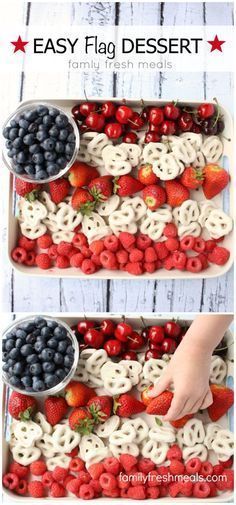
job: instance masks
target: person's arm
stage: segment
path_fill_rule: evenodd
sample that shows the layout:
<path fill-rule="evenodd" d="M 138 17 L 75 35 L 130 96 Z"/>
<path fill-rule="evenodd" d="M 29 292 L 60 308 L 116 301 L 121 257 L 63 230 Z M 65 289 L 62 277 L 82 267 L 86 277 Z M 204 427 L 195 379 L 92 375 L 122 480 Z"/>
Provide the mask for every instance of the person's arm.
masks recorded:
<path fill-rule="evenodd" d="M 209 381 L 211 358 L 213 352 L 215 348 L 222 339 L 226 330 L 233 319 L 232 315 L 199 315 L 195 319 L 186 333 L 159 380 L 149 394 L 152 398 L 158 396 L 172 384 L 174 387 L 174 396 L 169 410 L 163 420 L 169 421 L 178 419 L 187 414 L 194 413 L 201 409 L 207 408 L 212 402 L 212 395 L 209 386 Z"/>

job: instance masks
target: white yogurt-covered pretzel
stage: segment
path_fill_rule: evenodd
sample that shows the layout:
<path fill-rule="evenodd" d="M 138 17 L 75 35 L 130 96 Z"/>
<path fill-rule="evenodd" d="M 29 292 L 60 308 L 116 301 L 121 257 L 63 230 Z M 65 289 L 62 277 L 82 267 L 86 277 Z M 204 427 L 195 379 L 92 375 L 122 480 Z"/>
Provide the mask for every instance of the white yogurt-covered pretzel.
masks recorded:
<path fill-rule="evenodd" d="M 214 440 L 218 432 L 218 431 L 222 429 L 221 425 L 217 423 L 210 423 L 206 425 L 205 424 L 205 429 L 206 433 L 204 441 L 204 444 L 207 448 L 209 451 L 212 447 L 212 443 Z"/>
<path fill-rule="evenodd" d="M 107 352 L 103 349 L 98 349 L 94 351 L 94 353 L 87 359 L 86 364 L 86 371 L 93 375 L 100 376 L 102 366 L 108 361 L 111 361 L 108 357 Z"/>
<path fill-rule="evenodd" d="M 53 202 L 49 193 L 45 191 L 41 191 L 39 195 L 39 201 L 46 207 L 48 212 L 56 213 L 57 207 L 55 203 Z"/>
<path fill-rule="evenodd" d="M 206 165 L 206 161 L 204 156 L 202 152 L 200 151 L 199 150 L 196 154 L 196 157 L 193 163 L 192 164 L 193 167 L 197 169 L 202 169 Z"/>
<path fill-rule="evenodd" d="M 121 365 L 125 367 L 127 371 L 128 376 L 132 383 L 134 385 L 138 384 L 139 380 L 139 377 L 142 370 L 142 366 L 138 361 L 130 360 L 122 360 L 118 363 Z"/>
<path fill-rule="evenodd" d="M 100 228 L 106 226 L 106 223 L 104 219 L 96 212 L 90 212 L 92 213 L 88 216 L 84 216 L 82 222 L 82 230 L 85 235 L 91 230 L 97 229 L 95 230 L 99 231 Z"/>
<path fill-rule="evenodd" d="M 88 435 L 86 435 L 82 436 L 80 444 L 80 452 L 81 458 L 85 461 L 87 461 L 87 455 L 89 451 L 104 448 L 104 444 L 102 440 L 96 435 L 92 434 Z"/>
<path fill-rule="evenodd" d="M 102 156 L 102 152 L 105 147 L 112 144 L 111 140 L 108 139 L 107 135 L 103 133 L 100 133 L 97 135 L 91 140 L 90 141 L 87 146 L 87 150 L 90 155 L 94 157 L 100 157 Z"/>
<path fill-rule="evenodd" d="M 47 458 L 51 458 L 57 454 L 57 452 L 55 446 L 54 441 L 51 435 L 46 433 L 44 433 L 42 437 L 36 442 L 36 447 L 38 447 L 41 451 L 44 457 Z"/>
<path fill-rule="evenodd" d="M 109 438 L 109 442 L 110 444 L 118 446 L 130 443 L 134 441 L 136 437 L 136 431 L 134 427 L 130 424 L 125 423 L 119 430 L 115 431 L 111 434 Z"/>
<path fill-rule="evenodd" d="M 122 365 L 120 363 L 116 363 L 111 361 L 108 361 L 102 366 L 100 371 L 101 375 L 101 377 L 104 381 L 107 377 L 108 378 L 114 379 L 127 377 L 128 375 L 127 369 Z"/>
<path fill-rule="evenodd" d="M 184 171 L 184 164 L 178 158 L 177 159 L 173 153 L 162 154 L 159 160 L 153 163 L 153 171 L 157 177 L 164 181 L 174 179 Z"/>
<path fill-rule="evenodd" d="M 169 426 L 156 426 L 149 431 L 149 438 L 152 440 L 159 442 L 171 443 L 171 444 L 175 442 L 176 438 L 175 431 L 173 427 Z"/>
<path fill-rule="evenodd" d="M 186 462 L 190 459 L 194 458 L 198 458 L 203 462 L 207 460 L 208 453 L 207 449 L 204 444 L 196 444 L 195 446 L 191 447 L 184 447 L 183 450 L 183 458 Z"/>
<path fill-rule="evenodd" d="M 210 382 L 218 384 L 221 384 L 225 378 L 227 373 L 227 366 L 224 360 L 219 356 L 213 355 L 211 359 L 210 373 L 210 377 L 209 378 Z"/>
<path fill-rule="evenodd" d="M 211 201 L 207 201 L 203 200 L 205 201 L 198 202 L 200 213 L 198 220 L 198 221 L 202 228 L 203 227 L 205 226 L 205 223 L 209 216 L 211 212 L 211 211 L 215 209 L 215 204 Z"/>
<path fill-rule="evenodd" d="M 172 151 L 174 155 L 178 160 L 182 161 L 185 165 L 189 165 L 190 164 L 195 160 L 196 156 L 196 152 L 190 141 L 188 139 L 179 137 L 178 140 L 174 141 L 172 144 Z"/>
<path fill-rule="evenodd" d="M 94 430 L 97 436 L 101 438 L 108 438 L 112 433 L 118 429 L 120 423 L 120 419 L 119 416 L 115 415 L 114 415 L 109 418 L 103 423 L 96 426 Z"/>
<path fill-rule="evenodd" d="M 217 433 L 215 438 L 212 443 L 212 448 L 217 455 L 219 460 L 222 461 L 227 461 L 234 453 L 234 437 L 233 433 L 229 431 L 231 430 L 222 429 L 217 432 Z"/>
<path fill-rule="evenodd" d="M 186 236 L 191 235 L 195 237 L 199 237 L 201 233 L 201 227 L 198 222 L 192 222 L 188 225 L 179 225 L 178 230 L 178 234 L 180 238 L 182 238 Z"/>
<path fill-rule="evenodd" d="M 223 210 L 219 209 L 215 209 L 210 212 L 210 213 L 208 218 L 207 218 L 205 222 L 205 226 L 209 233 L 212 238 L 217 239 L 228 234 L 232 231 L 233 225 L 233 221 L 231 217 L 226 214 Z"/>
<path fill-rule="evenodd" d="M 139 379 L 139 383 L 137 385 L 137 390 L 141 392 L 142 392 L 151 385 L 151 381 L 148 381 L 150 380 L 144 378 L 143 372 L 142 372 Z"/>
<path fill-rule="evenodd" d="M 58 230 L 72 231 L 80 224 L 83 218 L 83 217 L 81 213 L 74 210 L 70 205 L 66 205 L 66 206 L 61 207 L 58 211 L 56 215 L 56 221 L 58 225 Z"/>
<path fill-rule="evenodd" d="M 168 449 L 168 444 L 164 442 L 158 442 L 154 440 L 149 440 L 143 445 L 142 452 L 143 457 L 151 459 L 156 465 L 158 465 L 164 462 L 166 458 L 166 456 Z"/>
<path fill-rule="evenodd" d="M 166 145 L 163 143 L 159 142 L 155 143 L 156 142 L 151 142 L 147 144 L 146 144 L 143 150 L 142 157 L 143 155 L 143 162 L 152 164 L 160 159 L 161 155 L 166 154 L 168 150 Z"/>
<path fill-rule="evenodd" d="M 136 223 L 134 222 L 132 222 L 128 224 L 116 225 L 118 226 L 111 225 L 112 232 L 117 236 L 122 232 L 127 232 L 134 235 L 138 231 L 138 227 Z"/>
<path fill-rule="evenodd" d="M 128 454 L 132 455 L 136 457 L 139 455 L 139 450 L 138 445 L 133 442 L 126 444 L 119 445 L 121 446 L 110 444 L 110 449 L 114 457 L 118 458 L 123 454 Z"/>
<path fill-rule="evenodd" d="M 141 154 L 141 149 L 139 145 L 130 143 L 122 143 L 118 145 L 120 146 L 119 147 L 124 150 L 132 167 L 136 167 L 139 163 Z"/>
<path fill-rule="evenodd" d="M 42 430 L 42 432 L 50 435 L 52 432 L 52 426 L 47 422 L 46 417 L 45 415 L 38 411 L 34 417 L 34 422 L 38 424 Z"/>
<path fill-rule="evenodd" d="M 178 226 L 181 224 L 180 221 L 180 206 L 175 207 L 172 211 L 172 216 L 177 227 Z"/>
<path fill-rule="evenodd" d="M 100 226 L 102 227 L 92 229 L 90 230 L 86 233 L 88 242 L 90 245 L 93 241 L 102 239 L 103 238 L 112 234 L 112 229 L 108 226 Z"/>
<path fill-rule="evenodd" d="M 24 447 L 20 444 L 18 444 L 12 448 L 12 453 L 14 461 L 24 466 L 28 466 L 29 465 L 40 458 L 41 452 L 39 448 L 33 446 L 31 447 Z"/>
<path fill-rule="evenodd" d="M 127 209 L 125 208 L 130 207 L 133 209 L 134 213 L 134 219 L 135 221 L 139 221 L 142 217 L 144 217 L 147 211 L 147 207 L 144 201 L 141 197 L 137 196 L 133 197 L 129 197 L 124 200 L 121 206 L 121 209 Z"/>
<path fill-rule="evenodd" d="M 87 163 L 90 163 L 91 161 L 91 157 L 87 150 L 87 146 L 83 144 L 80 144 L 79 152 L 78 152 L 77 156 L 77 160 Z"/>
<path fill-rule="evenodd" d="M 117 395 L 125 393 L 131 390 L 132 388 L 132 383 L 130 379 L 126 377 L 118 377 L 114 378 L 106 377 L 103 381 L 105 390 L 113 396 L 113 395 Z"/>
<path fill-rule="evenodd" d="M 149 428 L 146 422 L 140 417 L 134 419 L 132 419 L 125 422 L 122 427 L 122 430 L 124 430 L 131 425 L 134 429 L 136 433 L 135 440 L 136 443 L 139 444 L 148 437 L 149 429 Z"/>
<path fill-rule="evenodd" d="M 154 211 L 149 210 L 151 209 L 147 209 L 147 215 L 157 222 L 161 222 L 168 223 L 172 221 L 172 215 L 171 208 L 168 204 L 164 204 L 156 210 Z"/>
<path fill-rule="evenodd" d="M 119 176 L 127 174 L 132 171 L 132 166 L 125 151 L 118 146 L 108 146 L 103 149 L 102 153 L 102 157 L 104 161 L 106 171 L 110 174 L 114 176 Z"/>
<path fill-rule="evenodd" d="M 25 222 L 21 222 L 20 224 L 21 234 L 28 238 L 34 240 L 40 237 L 46 233 L 47 229 L 46 225 L 42 223 L 41 223 L 37 225 L 33 226 Z"/>
<path fill-rule="evenodd" d="M 46 465 L 48 470 L 51 471 L 52 471 L 58 466 L 65 469 L 69 468 L 69 466 L 71 459 L 70 457 L 65 455 L 66 454 L 60 454 L 46 460 Z"/>
<path fill-rule="evenodd" d="M 39 224 L 47 215 L 48 211 L 45 205 L 40 202 L 39 200 L 35 200 L 31 202 L 24 199 L 24 202 L 21 208 L 22 216 L 23 220 L 28 224 L 35 226 Z"/>
<path fill-rule="evenodd" d="M 87 469 L 92 465 L 98 463 L 108 457 L 112 455 L 111 454 L 108 447 L 102 447 L 104 448 L 93 449 L 88 452 L 86 456 L 86 469 Z"/>
<path fill-rule="evenodd" d="M 120 202 L 120 198 L 119 196 L 114 194 L 109 199 L 105 201 L 100 203 L 96 208 L 97 211 L 100 216 L 104 216 L 106 217 L 112 214 L 119 206 Z"/>
<path fill-rule="evenodd" d="M 47 216 L 42 222 L 48 229 L 50 231 L 54 233 L 59 231 L 59 226 L 57 220 L 56 214 L 52 212 L 49 212 Z"/>
<path fill-rule="evenodd" d="M 199 134 L 191 132 L 185 132 L 181 134 L 180 133 L 180 138 L 188 140 L 195 150 L 196 151 L 200 150 L 200 147 L 201 149 L 203 139 L 202 134 Z"/>
<path fill-rule="evenodd" d="M 194 418 L 188 420 L 184 427 L 184 437 L 183 435 L 184 444 L 189 447 L 192 447 L 196 445 L 204 442 L 205 434 L 205 432 L 202 421 L 198 419 Z"/>
<path fill-rule="evenodd" d="M 194 200 L 188 199 L 182 203 L 179 209 L 179 220 L 182 225 L 188 225 L 192 222 L 194 221 L 198 221 L 199 214 L 199 210 L 197 202 Z"/>
<path fill-rule="evenodd" d="M 121 209 L 114 212 L 113 213 L 113 214 L 109 216 L 108 220 L 111 228 L 116 227 L 118 227 L 124 225 L 129 224 L 134 221 L 135 221 L 135 213 L 132 207 L 128 206 L 126 207 Z"/>
<path fill-rule="evenodd" d="M 181 428 L 177 430 L 176 436 L 177 442 L 181 449 L 183 449 L 184 445 L 184 428 Z"/>
<path fill-rule="evenodd" d="M 43 434 L 43 432 L 40 426 L 36 423 L 30 420 L 26 422 L 22 421 L 18 422 L 15 428 L 15 437 L 18 441 L 21 446 L 27 448 L 33 446 L 36 441 L 40 439 Z"/>
<path fill-rule="evenodd" d="M 162 236 L 164 228 L 165 228 L 165 223 L 160 221 L 155 221 L 155 219 L 150 215 L 148 215 L 143 221 L 141 224 L 140 229 L 141 233 L 148 235 L 152 240 L 156 241 Z"/>
<path fill-rule="evenodd" d="M 161 376 L 163 372 L 163 371 L 167 364 L 165 360 L 152 358 L 145 362 L 145 363 L 143 367 L 143 372 L 144 378 L 153 383 L 155 383 Z"/>
<path fill-rule="evenodd" d="M 201 149 L 208 163 L 216 163 L 221 157 L 223 153 L 223 142 L 218 138 L 220 137 L 212 135 L 214 136 L 209 136 L 205 139 Z"/>
<path fill-rule="evenodd" d="M 64 242 L 66 242 L 71 243 L 73 239 L 74 235 L 74 233 L 70 231 L 60 231 L 52 233 L 52 239 L 54 244 L 58 244 L 63 241 Z"/>
<path fill-rule="evenodd" d="M 63 424 L 59 424 L 55 426 L 54 425 L 54 430 L 52 436 L 53 442 L 58 453 L 69 453 L 76 447 L 77 447 L 80 441 L 80 434 L 70 429 L 69 425 Z"/>

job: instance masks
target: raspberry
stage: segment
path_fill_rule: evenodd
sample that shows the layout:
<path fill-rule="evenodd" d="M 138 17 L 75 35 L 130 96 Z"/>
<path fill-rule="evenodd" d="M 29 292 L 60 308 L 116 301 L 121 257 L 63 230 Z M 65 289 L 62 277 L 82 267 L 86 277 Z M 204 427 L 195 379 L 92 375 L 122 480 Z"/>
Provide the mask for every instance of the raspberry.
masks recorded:
<path fill-rule="evenodd" d="M 224 461 L 219 461 L 220 464 L 225 468 L 231 468 L 233 464 L 233 456 L 231 456 L 228 460 Z"/>
<path fill-rule="evenodd" d="M 213 475 L 221 475 L 224 469 L 223 465 L 221 464 L 216 464 L 218 465 L 214 465 L 213 468 Z"/>
<path fill-rule="evenodd" d="M 65 497 L 67 494 L 65 489 L 62 484 L 61 484 L 57 482 L 53 482 L 51 487 L 50 490 L 50 496 L 53 497 L 58 498 Z"/>
<path fill-rule="evenodd" d="M 90 247 L 84 246 L 82 246 L 80 250 L 82 254 L 83 254 L 85 258 L 91 258 L 92 254 L 92 251 L 88 248 Z"/>
<path fill-rule="evenodd" d="M 202 269 L 202 264 L 201 260 L 197 257 L 191 257 L 187 259 L 186 268 L 186 270 L 193 273 L 197 273 L 201 271 Z"/>
<path fill-rule="evenodd" d="M 209 484 L 205 482 L 197 482 L 193 484 L 193 493 L 192 495 L 197 498 L 205 498 L 209 496 L 211 490 Z"/>
<path fill-rule="evenodd" d="M 135 240 L 136 240 L 134 235 L 130 233 L 126 232 L 121 232 L 119 235 L 119 239 L 122 245 L 126 250 L 128 249 L 135 244 Z"/>
<path fill-rule="evenodd" d="M 157 470 L 156 471 L 155 469 L 148 472 L 148 480 L 147 480 L 149 487 L 155 487 L 161 484 L 161 479 L 159 474 Z"/>
<path fill-rule="evenodd" d="M 72 256 L 78 253 L 78 249 L 73 246 L 72 247 L 70 251 L 67 255 L 68 259 L 70 260 Z"/>
<path fill-rule="evenodd" d="M 96 268 L 95 264 L 90 260 L 92 259 L 84 259 L 82 263 L 81 268 L 82 272 L 87 275 L 93 274 L 96 270 Z"/>
<path fill-rule="evenodd" d="M 192 458 L 187 461 L 186 466 L 186 473 L 190 475 L 192 475 L 199 472 L 201 468 L 201 461 L 200 459 L 196 457 L 197 458 Z"/>
<path fill-rule="evenodd" d="M 29 473 L 29 468 L 28 466 L 24 466 L 14 461 L 10 464 L 9 471 L 9 472 L 15 474 L 21 479 L 25 478 Z"/>
<path fill-rule="evenodd" d="M 140 500 L 144 500 L 146 497 L 145 486 L 143 485 L 137 485 L 139 486 L 131 487 L 129 488 L 127 492 L 127 497 L 133 499 Z"/>
<path fill-rule="evenodd" d="M 202 463 L 200 471 L 200 475 L 202 475 L 204 477 L 211 476 L 213 473 L 213 465 L 208 461 Z"/>
<path fill-rule="evenodd" d="M 25 249 L 27 252 L 32 251 L 34 250 L 36 245 L 36 241 L 34 240 L 28 239 L 27 237 L 23 236 L 21 236 L 18 241 L 18 246 L 21 248 Z"/>
<path fill-rule="evenodd" d="M 99 255 L 104 249 L 104 241 L 102 240 L 96 240 L 91 243 L 89 247 L 93 254 Z"/>
<path fill-rule="evenodd" d="M 111 251 L 103 251 L 100 255 L 100 259 L 101 263 L 104 268 L 112 270 L 116 270 L 118 267 L 118 265 L 116 259 L 116 255 Z"/>
<path fill-rule="evenodd" d="M 42 478 L 42 482 L 44 486 L 45 487 L 46 487 L 50 488 L 52 484 L 54 481 L 54 479 L 51 471 L 47 471 L 43 474 Z"/>
<path fill-rule="evenodd" d="M 144 255 L 145 261 L 145 262 L 149 262 L 151 263 L 157 261 L 158 258 L 157 253 L 154 247 L 148 247 L 145 251 Z"/>
<path fill-rule="evenodd" d="M 122 466 L 126 472 L 131 470 L 138 462 L 137 458 L 129 454 L 122 454 L 120 457 L 120 462 Z"/>
<path fill-rule="evenodd" d="M 207 269 L 209 265 L 206 254 L 202 253 L 199 253 L 201 254 L 197 254 L 199 255 L 195 257 L 198 258 L 201 262 L 202 266 L 202 270 L 206 269 L 206 267 Z"/>
<path fill-rule="evenodd" d="M 170 255 L 164 259 L 163 266 L 166 270 L 172 270 L 170 269 L 174 268 L 173 261 L 173 259 L 171 255 Z"/>
<path fill-rule="evenodd" d="M 111 251 L 113 252 L 117 252 L 119 248 L 119 244 L 120 245 L 118 237 L 117 237 L 114 235 L 110 235 L 106 237 L 105 237 L 104 241 L 104 245 L 106 249 Z"/>
<path fill-rule="evenodd" d="M 168 488 L 167 486 L 163 486 L 163 484 L 160 488 L 160 497 L 164 497 L 168 496 Z"/>
<path fill-rule="evenodd" d="M 223 480 L 219 479 L 216 481 L 216 486 L 218 490 L 232 490 L 234 487 L 234 471 L 231 469 L 224 469 L 224 471 L 222 473 L 222 479 Z"/>
<path fill-rule="evenodd" d="M 28 252 L 27 253 L 27 257 L 25 261 L 25 263 L 27 266 L 31 266 L 35 265 L 35 263 L 36 253 L 34 251 L 30 251 Z"/>
<path fill-rule="evenodd" d="M 173 223 L 170 223 L 166 224 L 164 229 L 162 234 L 168 238 L 173 238 L 177 236 L 178 232 L 176 225 Z"/>
<path fill-rule="evenodd" d="M 114 475 L 118 475 L 121 469 L 120 464 L 118 459 L 114 457 L 107 457 L 103 462 L 104 467 L 105 471 L 113 474 Z"/>
<path fill-rule="evenodd" d="M 11 256 L 14 262 L 16 262 L 20 264 L 22 264 L 26 261 L 27 257 L 27 252 L 24 248 L 20 247 L 17 247 L 13 249 L 11 253 Z"/>
<path fill-rule="evenodd" d="M 26 494 L 28 490 L 28 485 L 26 480 L 22 479 L 20 479 L 18 484 L 15 489 L 15 492 L 19 495 L 26 495 Z"/>
<path fill-rule="evenodd" d="M 146 476 L 143 472 L 137 471 L 133 472 L 132 473 L 130 476 L 131 486 L 141 485 L 139 484 L 144 485 L 146 481 Z"/>
<path fill-rule="evenodd" d="M 101 267 L 102 265 L 100 259 L 100 255 L 98 255 L 92 254 L 91 261 L 97 266 L 95 267 Z M 96 268 L 98 269 L 100 268 Z"/>
<path fill-rule="evenodd" d="M 115 488 L 110 490 L 104 489 L 102 490 L 103 496 L 111 497 L 112 498 L 116 498 L 120 497 L 120 490 L 119 488 Z"/>
<path fill-rule="evenodd" d="M 29 482 L 28 487 L 28 491 L 30 496 L 36 498 L 41 498 L 45 496 L 45 495 L 44 487 L 41 481 L 35 480 L 31 482 Z"/>
<path fill-rule="evenodd" d="M 94 490 L 96 498 L 98 496 L 99 496 L 102 491 L 102 488 L 99 482 L 99 480 L 94 480 L 94 479 L 90 481 L 90 484 Z"/>
<path fill-rule="evenodd" d="M 153 263 L 148 262 L 150 263 L 144 263 L 143 268 L 144 266 L 144 271 L 148 273 L 150 273 L 150 274 L 155 272 L 157 268 L 157 262 L 151 262 Z"/>
<path fill-rule="evenodd" d="M 174 444 L 168 449 L 166 457 L 169 460 L 173 459 L 181 461 L 182 457 L 182 451 L 180 447 L 176 444 Z"/>
<path fill-rule="evenodd" d="M 58 255 L 56 259 L 55 266 L 60 269 L 68 268 L 70 265 L 70 261 L 68 257 L 67 256 L 59 255 Z"/>
<path fill-rule="evenodd" d="M 41 249 L 48 249 L 52 244 L 53 243 L 51 235 L 50 235 L 46 233 L 47 234 L 45 234 L 41 236 L 37 239 L 37 246 Z"/>
<path fill-rule="evenodd" d="M 52 264 L 50 257 L 46 253 L 43 253 L 36 255 L 36 264 L 39 268 L 43 269 L 47 269 L 51 268 Z"/>
<path fill-rule="evenodd" d="M 171 238 L 167 238 L 167 240 L 165 242 L 166 248 L 169 250 L 167 251 L 173 252 L 178 250 L 180 244 L 178 239 L 169 237 Z"/>
<path fill-rule="evenodd" d="M 82 253 L 78 252 L 77 253 L 73 255 L 70 259 L 70 265 L 71 267 L 80 268 L 84 259 L 85 259 Z"/>
<path fill-rule="evenodd" d="M 75 247 L 80 248 L 83 246 L 88 246 L 87 237 L 82 233 L 76 233 L 73 238 L 72 241 L 72 243 Z"/>
<path fill-rule="evenodd" d="M 169 484 L 169 495 L 173 498 L 177 497 L 180 492 L 180 483 L 178 482 L 173 482 Z"/>
<path fill-rule="evenodd" d="M 75 479 L 75 478 L 72 474 L 68 474 L 66 478 L 64 479 L 62 483 L 65 488 L 67 488 L 67 485 L 70 481 Z"/>
<path fill-rule="evenodd" d="M 159 242 L 155 244 L 154 243 L 154 247 L 157 253 L 159 259 L 162 260 L 166 258 L 169 254 L 169 252 L 165 244 L 165 242 Z"/>
<path fill-rule="evenodd" d="M 56 260 L 56 259 L 58 255 L 58 251 L 57 246 L 56 244 L 52 244 L 49 248 L 48 250 L 48 254 L 49 258 L 53 259 L 51 260 Z"/>
<path fill-rule="evenodd" d="M 8 489 L 13 490 L 19 485 L 19 478 L 16 474 L 10 473 L 8 473 L 3 476 L 3 483 L 4 487 Z"/>
<path fill-rule="evenodd" d="M 79 478 L 74 478 L 67 482 L 66 486 L 66 490 L 71 493 L 77 496 L 78 495 L 81 484 L 81 480 L 80 482 Z"/>
<path fill-rule="evenodd" d="M 65 479 L 69 472 L 69 470 L 61 467 L 60 466 L 56 466 L 52 473 L 53 479 L 58 482 L 64 481 L 62 480 Z"/>
<path fill-rule="evenodd" d="M 81 458 L 77 457 L 74 457 L 70 462 L 69 466 L 69 470 L 75 473 L 79 472 L 85 469 L 85 465 L 84 462 Z"/>
<path fill-rule="evenodd" d="M 86 471 L 83 471 L 83 470 L 78 473 L 78 477 L 77 477 L 80 482 L 80 484 L 84 484 L 84 483 L 86 484 L 90 482 L 91 478 L 90 474 Z"/>
<path fill-rule="evenodd" d="M 187 259 L 186 255 L 184 252 L 176 251 L 172 254 L 172 259 L 174 268 L 178 269 L 179 270 L 184 270 L 185 268 L 186 263 Z"/>
<path fill-rule="evenodd" d="M 145 251 L 146 249 L 152 245 L 152 240 L 147 235 L 141 234 L 137 237 L 137 239 L 136 244 L 138 249 Z"/>
<path fill-rule="evenodd" d="M 180 249 L 184 251 L 191 250 L 195 249 L 194 248 L 195 242 L 195 237 L 191 236 L 192 235 L 188 235 L 186 236 L 180 240 Z"/>
<path fill-rule="evenodd" d="M 63 256 L 67 256 L 70 252 L 73 246 L 71 245 L 73 244 L 63 241 L 59 243 L 57 247 L 58 254 Z"/>
<path fill-rule="evenodd" d="M 162 465 L 158 467 L 158 472 L 161 477 L 160 484 L 162 485 L 164 481 L 165 483 L 166 484 L 170 482 L 171 482 L 171 478 L 169 470 L 169 466 L 166 466 Z"/>
<path fill-rule="evenodd" d="M 123 250 L 119 250 L 118 252 L 117 250 L 116 256 L 117 262 L 120 264 L 126 264 L 128 262 L 129 256 L 127 251 Z"/>
<path fill-rule="evenodd" d="M 126 268 L 126 270 L 129 274 L 134 275 L 141 275 L 143 272 L 142 264 L 140 262 L 137 262 L 133 263 L 127 263 Z"/>
<path fill-rule="evenodd" d="M 199 253 L 203 253 L 205 251 L 206 245 L 205 241 L 201 237 L 197 237 L 195 240 L 195 242 L 193 250 Z"/>
<path fill-rule="evenodd" d="M 184 465 L 181 461 L 173 459 L 172 459 L 170 463 L 169 469 L 171 474 L 174 475 L 181 475 L 183 474 L 185 469 Z"/>
<path fill-rule="evenodd" d="M 155 465 L 151 459 L 147 458 L 143 458 L 139 460 L 138 465 L 138 470 L 146 474 L 147 474 L 151 471 L 155 469 Z"/>
<path fill-rule="evenodd" d="M 103 463 L 99 462 L 99 463 L 92 464 L 88 469 L 89 474 L 91 475 L 92 479 L 97 480 L 99 480 L 100 476 L 104 473 L 104 467 Z"/>
<path fill-rule="evenodd" d="M 47 471 L 47 467 L 44 461 L 39 459 L 40 460 L 34 461 L 36 462 L 31 463 L 30 467 L 30 471 L 32 475 L 37 476 L 41 476 Z"/>
<path fill-rule="evenodd" d="M 146 497 L 150 499 L 157 499 L 159 497 L 160 493 L 160 488 L 156 486 L 154 487 L 147 487 L 146 492 Z"/>
<path fill-rule="evenodd" d="M 120 489 L 120 497 L 122 498 L 126 498 L 124 499 L 128 498 L 128 488 L 123 488 L 125 489 Z"/>
<path fill-rule="evenodd" d="M 192 496 L 193 488 L 193 483 L 189 480 L 186 481 L 185 478 L 184 480 L 179 482 L 180 490 L 180 492 L 183 496 L 188 497 Z"/>
<path fill-rule="evenodd" d="M 216 246 L 216 242 L 213 240 L 208 240 L 206 241 L 205 242 L 205 248 L 206 252 L 212 252 L 213 250 Z"/>
<path fill-rule="evenodd" d="M 92 488 L 91 484 L 82 484 L 79 490 L 79 498 L 86 500 L 93 499 L 95 495 L 95 493 L 93 487 Z"/>
<path fill-rule="evenodd" d="M 132 263 L 140 261 L 142 261 L 144 255 L 143 252 L 136 248 L 132 249 L 132 250 L 129 255 L 129 261 Z"/>
<path fill-rule="evenodd" d="M 122 475 L 120 473 L 117 478 L 117 484 L 120 489 L 125 490 L 123 489 L 128 489 L 130 486 L 130 484 L 128 480 L 124 479 Z"/>
<path fill-rule="evenodd" d="M 215 483 L 210 481 L 209 483 L 208 481 L 208 483 L 210 487 L 210 492 L 209 497 L 216 497 L 217 495 L 217 488 Z"/>
<path fill-rule="evenodd" d="M 79 450 L 78 446 L 74 448 L 70 453 L 66 453 L 66 456 L 73 458 L 75 458 L 78 454 Z M 76 330 L 76 326 L 72 329 Z"/>
<path fill-rule="evenodd" d="M 220 266 L 224 265 L 228 260 L 230 256 L 230 253 L 227 248 L 216 246 L 211 253 L 208 254 L 208 260 L 213 263 Z"/>
<path fill-rule="evenodd" d="M 99 478 L 99 482 L 103 490 L 104 489 L 109 490 L 114 489 L 118 486 L 117 485 L 116 479 L 114 475 L 108 472 L 105 472 L 101 474 Z"/>

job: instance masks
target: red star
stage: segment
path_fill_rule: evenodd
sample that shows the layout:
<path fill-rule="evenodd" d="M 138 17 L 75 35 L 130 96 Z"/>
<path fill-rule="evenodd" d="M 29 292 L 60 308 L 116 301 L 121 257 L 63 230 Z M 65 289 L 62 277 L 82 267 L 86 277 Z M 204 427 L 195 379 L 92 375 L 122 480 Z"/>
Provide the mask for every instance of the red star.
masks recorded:
<path fill-rule="evenodd" d="M 221 47 L 225 42 L 226 41 L 221 41 L 219 40 L 217 34 L 214 39 L 215 40 L 210 41 L 206 41 L 213 47 L 211 47 L 211 51 L 209 52 L 212 52 L 216 50 L 220 51 L 221 53 L 222 51 L 222 47 Z"/>
<path fill-rule="evenodd" d="M 18 41 L 11 42 L 11 44 L 15 46 L 14 53 L 18 52 L 16 51 L 21 51 L 25 53 L 25 46 L 29 43 L 26 41 L 22 41 L 21 37 L 19 36 L 17 40 Z"/>

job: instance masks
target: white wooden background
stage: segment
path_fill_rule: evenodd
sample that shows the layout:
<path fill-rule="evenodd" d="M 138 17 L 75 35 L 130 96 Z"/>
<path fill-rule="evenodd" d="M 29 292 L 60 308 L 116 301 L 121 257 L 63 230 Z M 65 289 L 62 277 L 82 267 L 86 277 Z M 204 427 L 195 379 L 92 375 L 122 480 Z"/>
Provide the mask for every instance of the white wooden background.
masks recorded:
<path fill-rule="evenodd" d="M 226 275 L 217 279 L 204 280 L 174 281 L 105 281 L 33 278 L 20 275 L 13 271 L 5 258 L 4 265 L 3 307 L 5 311 L 20 312 L 26 311 L 50 312 L 69 311 L 154 312 L 203 311 L 217 312 L 233 311 L 233 274 L 232 270 Z M 215 95 L 223 105 L 232 110 L 232 74 L 198 73 L 144 73 L 136 74 L 122 73 L 118 74 L 89 72 L 84 74 L 62 75 L 48 74 L 46 81 L 44 74 L 30 74 L 24 71 L 24 57 L 19 57 L 19 68 L 15 77 L 3 78 L 1 83 L 2 87 L 1 113 L 4 118 L 15 108 L 19 101 L 24 99 L 53 97 L 57 98 L 82 96 L 85 88 L 88 96 L 116 96 L 130 98 L 157 98 L 212 99 Z M 104 26 L 117 24 L 172 25 L 233 25 L 233 3 L 227 3 L 145 3 L 74 2 L 68 3 L 22 3 L 14 0 L 9 3 L 8 12 L 1 21 L 7 24 L 24 25 L 25 29 L 21 36 L 27 37 L 27 27 L 31 24 L 46 26 L 91 24 Z M 6 237 L 6 229 L 4 229 L 4 241 Z"/>

